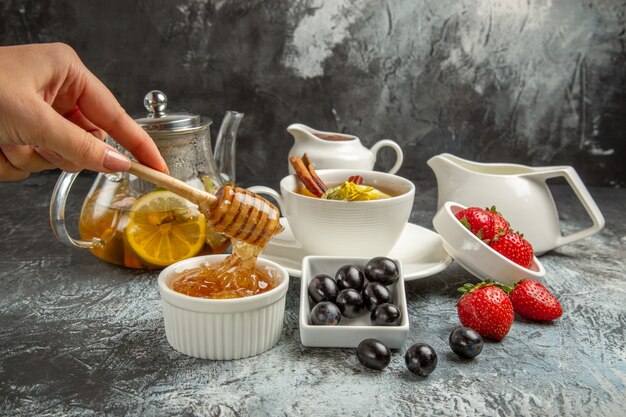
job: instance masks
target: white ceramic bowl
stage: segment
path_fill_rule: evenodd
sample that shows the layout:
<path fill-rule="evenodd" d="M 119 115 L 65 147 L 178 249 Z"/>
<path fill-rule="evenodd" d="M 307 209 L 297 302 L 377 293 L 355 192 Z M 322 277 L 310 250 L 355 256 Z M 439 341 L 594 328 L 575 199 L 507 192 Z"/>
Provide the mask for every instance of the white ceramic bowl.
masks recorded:
<path fill-rule="evenodd" d="M 222 261 L 227 255 L 209 255 L 184 260 L 176 263 L 163 270 L 158 277 L 158 286 L 162 301 L 166 336 L 170 345 L 179 352 L 199 358 L 221 360 L 239 359 L 259 354 L 273 347 L 278 341 L 282 333 L 286 293 L 288 289 L 289 275 L 284 268 L 273 262 L 258 258 L 257 267 L 262 270 L 266 270 L 274 276 L 280 279 L 279 285 L 268 292 L 248 297 L 233 299 L 209 299 L 187 296 L 171 289 L 172 282 L 183 272 L 203 264 L 211 264 Z"/>
<path fill-rule="evenodd" d="M 387 255 L 398 241 L 410 216 L 414 201 L 415 187 L 411 181 L 400 176 L 379 172 L 348 169 L 330 169 L 317 171 L 320 178 L 331 187 L 348 180 L 350 176 L 359 175 L 364 178 L 363 183 L 397 195 L 390 198 L 368 201 L 343 201 L 314 198 L 296 193 L 300 181 L 295 175 L 285 176 L 280 183 L 280 194 L 271 188 L 260 186 L 250 187 L 249 191 L 270 195 L 278 202 L 282 215 L 287 218 L 292 232 L 297 242 L 308 254 L 331 256 L 370 256 Z M 275 241 L 274 245 L 280 245 L 280 241 Z"/>
<path fill-rule="evenodd" d="M 434 228 L 441 236 L 444 249 L 465 269 L 482 280 L 489 278 L 507 285 L 513 285 L 522 279 L 527 278 L 539 280 L 545 276 L 545 270 L 539 261 L 535 256 L 530 268 L 523 267 L 508 259 L 483 242 L 456 219 L 455 214 L 467 207 L 454 202 L 446 202 L 438 211 L 433 219 Z"/>
<path fill-rule="evenodd" d="M 378 326 L 371 324 L 370 313 L 367 309 L 363 310 L 360 316 L 352 319 L 343 316 L 338 326 L 310 325 L 310 311 L 313 306 L 308 295 L 308 285 L 312 278 L 319 274 L 327 274 L 334 278 L 336 272 L 341 266 L 349 264 L 364 266 L 371 257 L 340 257 L 318 256 L 307 256 L 303 258 L 302 267 L 299 328 L 302 344 L 306 346 L 321 347 L 356 348 L 362 340 L 369 338 L 375 338 L 386 344 L 389 348 L 398 349 L 404 345 L 409 331 L 409 324 L 407 306 L 401 262 L 394 259 L 400 268 L 400 277 L 396 283 L 387 287 L 391 290 L 393 297 L 393 303 L 400 309 L 402 316 L 400 326 Z"/>

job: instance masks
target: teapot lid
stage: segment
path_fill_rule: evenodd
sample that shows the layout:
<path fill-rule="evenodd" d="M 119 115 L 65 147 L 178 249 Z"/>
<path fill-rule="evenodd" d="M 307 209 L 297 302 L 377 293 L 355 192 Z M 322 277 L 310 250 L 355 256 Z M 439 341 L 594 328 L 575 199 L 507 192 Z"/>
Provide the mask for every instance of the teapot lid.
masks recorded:
<path fill-rule="evenodd" d="M 160 131 L 171 132 L 177 132 L 194 131 L 207 126 L 212 123 L 211 119 L 202 116 L 184 112 L 170 113 L 167 112 L 167 98 L 165 94 L 158 90 L 152 90 L 145 95 L 144 100 L 144 106 L 149 113 L 146 117 L 135 119 L 136 122 L 145 130 L 149 132 L 156 132 Z"/>

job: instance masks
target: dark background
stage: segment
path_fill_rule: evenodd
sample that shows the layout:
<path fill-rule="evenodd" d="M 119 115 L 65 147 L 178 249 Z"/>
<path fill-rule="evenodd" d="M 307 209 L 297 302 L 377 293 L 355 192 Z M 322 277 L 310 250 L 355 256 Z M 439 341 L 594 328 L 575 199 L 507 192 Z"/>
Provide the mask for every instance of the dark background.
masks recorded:
<path fill-rule="evenodd" d="M 293 141 L 284 128 L 297 121 L 319 129 L 357 134 L 367 146 L 384 137 L 401 142 L 406 158 L 399 174 L 417 181 L 436 181 L 425 161 L 436 153 L 449 152 L 476 161 L 515 162 L 533 165 L 573 164 L 587 185 L 626 186 L 626 145 L 623 139 L 626 128 L 626 101 L 625 2 L 616 0 L 573 1 L 569 0 L 414 0 L 254 1 L 248 0 L 38 1 L 0 0 L 0 45 L 40 42 L 63 41 L 74 47 L 88 67 L 107 84 L 130 114 L 142 113 L 142 96 L 151 89 L 161 89 L 167 94 L 172 108 L 208 115 L 215 120 L 214 136 L 226 108 L 246 112 L 238 140 L 238 177 L 243 186 L 262 181 L 273 184 L 287 173 L 287 153 Z M 378 168 L 390 167 L 392 151 L 385 151 Z"/>

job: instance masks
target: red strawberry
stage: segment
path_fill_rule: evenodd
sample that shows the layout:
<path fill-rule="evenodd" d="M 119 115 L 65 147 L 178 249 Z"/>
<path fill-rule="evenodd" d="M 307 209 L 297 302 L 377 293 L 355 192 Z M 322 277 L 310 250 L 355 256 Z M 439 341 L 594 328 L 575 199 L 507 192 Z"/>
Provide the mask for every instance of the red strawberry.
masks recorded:
<path fill-rule="evenodd" d="M 490 208 L 486 209 L 488 213 L 493 219 L 493 231 L 490 235 L 490 240 L 494 237 L 499 234 L 503 234 L 510 230 L 510 225 L 508 221 L 497 211 L 495 205 Z"/>
<path fill-rule="evenodd" d="M 515 312 L 521 316 L 532 320 L 547 321 L 559 318 L 562 314 L 562 307 L 557 299 L 551 294 L 547 288 L 535 280 L 525 279 L 516 284 L 513 290 L 508 294 Z"/>
<path fill-rule="evenodd" d="M 526 240 L 518 232 L 509 231 L 503 235 L 499 235 L 489 244 L 493 249 L 512 261 L 526 268 L 530 268 L 533 261 L 534 252 L 531 244 Z"/>
<path fill-rule="evenodd" d="M 480 239 L 490 239 L 494 236 L 484 236 L 493 230 L 493 223 L 494 225 L 493 217 L 484 209 L 476 207 L 469 207 L 458 212 L 455 216 L 463 225 Z"/>
<path fill-rule="evenodd" d="M 498 213 L 494 205 L 493 207 L 484 209 L 476 207 L 470 207 L 460 211 L 454 216 L 467 228 L 480 239 L 488 243 L 494 239 L 499 234 L 503 234 L 509 230 L 509 223 Z"/>
<path fill-rule="evenodd" d="M 457 306 L 458 315 L 462 325 L 473 329 L 483 337 L 499 341 L 503 339 L 509 331 L 513 322 L 514 314 L 513 307 L 507 293 L 502 289 L 500 284 L 486 280 L 476 285 L 469 284 L 469 283 L 458 289 L 465 294 L 460 299 Z"/>

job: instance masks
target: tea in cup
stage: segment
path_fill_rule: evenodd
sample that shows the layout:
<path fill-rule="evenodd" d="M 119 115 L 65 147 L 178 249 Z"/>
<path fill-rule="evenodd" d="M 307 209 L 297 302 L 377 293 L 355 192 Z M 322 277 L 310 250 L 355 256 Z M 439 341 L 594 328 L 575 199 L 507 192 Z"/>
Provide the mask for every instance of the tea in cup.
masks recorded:
<path fill-rule="evenodd" d="M 268 187 L 256 186 L 248 188 L 251 192 L 272 196 L 278 203 L 282 214 L 287 220 L 295 238 L 308 255 L 341 256 L 383 256 L 388 254 L 399 239 L 411 213 L 415 192 L 415 186 L 411 181 L 396 175 L 376 171 L 344 169 L 317 170 L 318 175 L 328 186 L 333 187 L 343 183 L 353 176 L 361 176 L 364 184 L 375 188 L 390 196 L 386 198 L 366 201 L 347 201 L 318 198 L 307 195 L 296 175 L 290 175 L 280 180 L 280 193 Z M 276 246 L 281 246 L 281 240 L 276 238 L 271 243 Z"/>

